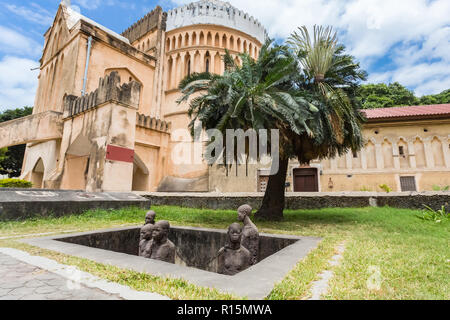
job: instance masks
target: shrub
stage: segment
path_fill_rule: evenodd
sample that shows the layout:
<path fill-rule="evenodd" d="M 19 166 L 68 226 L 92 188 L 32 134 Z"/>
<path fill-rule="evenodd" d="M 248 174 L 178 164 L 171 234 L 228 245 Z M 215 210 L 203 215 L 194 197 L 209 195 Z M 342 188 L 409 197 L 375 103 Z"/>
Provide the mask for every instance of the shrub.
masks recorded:
<path fill-rule="evenodd" d="M 1 180 L 0 181 L 0 188 L 32 188 L 32 183 L 28 181 L 17 179 L 3 179 Z"/>
<path fill-rule="evenodd" d="M 438 185 L 435 185 L 432 187 L 433 191 L 439 191 L 448 192 L 450 190 L 450 186 L 446 186 L 442 187 Z"/>
<path fill-rule="evenodd" d="M 392 190 L 390 187 L 385 184 L 383 184 L 378 187 L 388 193 L 390 193 Z"/>
<path fill-rule="evenodd" d="M 449 218 L 449 214 L 446 210 L 444 205 L 440 210 L 434 210 L 428 206 L 424 205 L 422 205 L 426 208 L 423 211 L 422 216 L 419 217 L 423 220 L 432 221 L 433 221 L 437 223 L 441 223 L 444 219 L 445 220 Z"/>

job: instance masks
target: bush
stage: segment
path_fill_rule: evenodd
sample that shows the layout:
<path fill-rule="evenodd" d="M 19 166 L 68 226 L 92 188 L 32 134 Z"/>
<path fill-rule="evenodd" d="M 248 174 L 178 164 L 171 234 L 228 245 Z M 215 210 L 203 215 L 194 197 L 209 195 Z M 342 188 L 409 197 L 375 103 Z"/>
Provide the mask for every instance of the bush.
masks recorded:
<path fill-rule="evenodd" d="M 0 181 L 0 188 L 32 188 L 32 183 L 28 181 L 17 179 L 3 179 L 1 180 Z"/>
<path fill-rule="evenodd" d="M 449 214 L 446 210 L 444 205 L 440 210 L 434 210 L 430 207 L 425 205 L 422 205 L 426 208 L 423 211 L 422 216 L 418 217 L 424 220 L 431 221 L 433 221 L 437 223 L 441 223 L 443 220 L 447 220 L 449 218 Z"/>
<path fill-rule="evenodd" d="M 433 187 L 433 191 L 437 191 L 448 192 L 450 190 L 450 186 L 446 186 L 442 187 L 438 185 L 434 185 Z"/>
<path fill-rule="evenodd" d="M 379 186 L 379 188 L 388 193 L 390 193 L 392 190 L 390 187 L 385 184 L 383 184 Z"/>

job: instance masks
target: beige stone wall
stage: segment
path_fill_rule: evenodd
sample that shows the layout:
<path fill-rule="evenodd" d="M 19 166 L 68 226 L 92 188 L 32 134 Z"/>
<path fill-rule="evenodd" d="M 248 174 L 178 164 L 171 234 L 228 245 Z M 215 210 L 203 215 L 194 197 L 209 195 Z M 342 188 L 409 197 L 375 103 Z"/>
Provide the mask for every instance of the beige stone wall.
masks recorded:
<path fill-rule="evenodd" d="M 39 188 L 44 187 L 45 185 L 44 181 L 48 180 L 57 169 L 59 161 L 59 157 L 61 142 L 60 138 L 59 140 L 55 140 L 39 143 L 31 143 L 27 145 L 26 153 L 23 165 L 21 178 L 33 182 L 35 173 L 37 172 L 42 175 L 41 180 L 41 184 L 37 185 L 36 184 L 32 187 Z"/>
<path fill-rule="evenodd" d="M 62 112 L 63 106 L 62 101 L 65 93 L 74 94 L 79 94 L 81 88 L 75 86 L 76 74 L 79 74 L 84 65 L 77 64 L 80 47 L 80 38 L 75 31 L 70 32 L 67 27 L 63 13 L 60 7 L 55 18 L 55 23 L 45 35 L 45 45 L 41 62 L 38 86 L 33 113 L 35 114 L 50 110 Z"/>
<path fill-rule="evenodd" d="M 234 58 L 240 63 L 239 53 L 248 52 L 254 59 L 258 56 L 261 44 L 258 40 L 240 31 L 221 26 L 209 25 L 192 25 L 167 32 L 164 44 L 165 48 L 164 61 L 164 74 L 163 78 L 165 91 L 162 114 L 163 118 L 172 124 L 172 133 L 179 129 L 183 130 L 188 127 L 190 120 L 187 114 L 188 102 L 180 105 L 175 102 L 181 96 L 177 89 L 180 81 L 190 73 L 207 71 L 222 75 L 225 69 L 222 58 L 227 48 Z M 208 166 L 204 163 L 199 163 L 193 158 L 194 146 L 188 142 L 179 144 L 183 141 L 187 141 L 190 137 L 182 138 L 173 133 L 170 151 L 170 158 L 179 151 L 175 149 L 190 149 L 191 153 L 185 151 L 185 156 L 191 158 L 191 165 L 175 163 L 169 159 L 169 175 L 178 178 L 194 179 L 203 177 L 209 174 Z M 214 185 L 208 188 L 214 190 Z"/>
<path fill-rule="evenodd" d="M 431 120 L 429 121 L 397 122 L 392 123 L 366 124 L 363 133 L 367 142 L 365 148 L 355 155 L 350 153 L 341 157 L 334 159 L 322 161 L 321 165 L 322 173 L 321 182 L 324 187 L 323 191 L 359 191 L 364 190 L 381 191 L 378 185 L 385 184 L 395 191 L 401 191 L 400 177 L 415 177 L 418 191 L 431 191 L 434 185 L 444 186 L 450 184 L 450 155 L 449 142 L 450 120 Z M 331 190 L 328 186 L 330 177 L 335 185 Z"/>
<path fill-rule="evenodd" d="M 363 132 L 366 142 L 365 148 L 356 154 L 350 153 L 343 156 L 321 161 L 313 161 L 310 166 L 318 169 L 318 184 L 320 192 L 360 191 L 384 191 L 378 186 L 385 184 L 394 191 L 402 191 L 400 177 L 414 177 L 417 191 L 432 191 L 434 186 L 444 187 L 450 184 L 450 120 L 432 120 L 428 121 L 421 121 L 367 124 L 364 128 Z M 247 173 L 243 164 L 236 170 L 234 166 L 226 175 L 226 170 L 222 167 L 215 166 L 209 169 L 211 191 L 232 192 L 253 192 L 258 191 L 258 170 L 264 169 L 264 166 L 250 166 Z M 293 171 L 301 166 L 295 161 L 291 161 L 288 171 L 287 182 L 291 185 L 286 190 L 292 192 L 294 184 Z M 264 171 L 260 174 L 264 175 Z"/>
<path fill-rule="evenodd" d="M 138 82 L 142 85 L 139 112 L 150 116 L 152 106 L 151 104 L 153 91 L 154 69 L 154 65 L 150 65 L 142 61 L 127 55 L 101 42 L 94 41 L 93 44 L 88 74 L 87 88 L 87 92 L 94 91 L 98 86 L 99 79 L 103 77 L 109 72 L 118 71 L 121 76 L 121 84 L 130 82 L 130 78 Z M 86 57 L 86 50 L 81 49 L 78 60 L 78 65 L 85 65 Z M 80 90 L 83 82 L 79 81 L 77 85 L 81 85 Z M 83 38 L 83 42 L 87 43 L 87 38 Z M 82 79 L 84 77 L 80 74 L 79 78 Z M 85 46 L 80 47 L 85 49 Z"/>
<path fill-rule="evenodd" d="M 156 191 L 160 183 L 168 173 L 168 168 L 167 163 L 169 143 L 170 136 L 168 132 L 164 132 L 155 130 L 151 130 L 140 127 L 136 127 L 135 153 L 136 157 L 142 162 L 135 161 L 135 165 L 133 181 L 133 190 L 140 191 Z"/>

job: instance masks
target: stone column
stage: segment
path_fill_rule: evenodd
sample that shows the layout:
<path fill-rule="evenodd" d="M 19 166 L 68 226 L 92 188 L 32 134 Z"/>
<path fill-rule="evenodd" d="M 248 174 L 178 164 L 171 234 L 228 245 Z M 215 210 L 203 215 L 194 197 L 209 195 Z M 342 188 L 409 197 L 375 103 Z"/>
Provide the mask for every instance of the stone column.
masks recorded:
<path fill-rule="evenodd" d="M 215 66 L 215 56 L 216 52 L 214 51 L 210 51 L 210 72 L 212 73 L 216 73 Z"/>
<path fill-rule="evenodd" d="M 180 69 L 179 74 L 180 76 L 177 83 L 176 87 L 178 87 L 178 86 L 182 79 L 186 76 L 185 69 L 185 61 L 186 53 L 184 52 L 183 51 L 180 55 L 180 60 L 181 58 L 180 65 Z"/>
<path fill-rule="evenodd" d="M 225 71 L 225 66 L 224 61 L 221 61 L 220 66 L 220 74 L 223 75 Z"/>
<path fill-rule="evenodd" d="M 415 149 L 413 141 L 408 141 L 409 161 L 410 168 L 416 168 L 417 166 L 416 162 L 416 158 Z"/>
<path fill-rule="evenodd" d="M 427 168 L 434 168 L 435 166 L 434 158 L 433 153 L 431 142 L 431 138 L 427 138 L 423 140 L 424 146 L 425 156 L 426 160 L 426 164 Z"/>
<path fill-rule="evenodd" d="M 337 160 L 336 158 L 332 158 L 331 160 L 330 158 L 330 168 L 332 171 L 336 171 L 338 169 Z"/>
<path fill-rule="evenodd" d="M 174 85 L 176 81 L 177 72 L 176 55 L 171 55 L 172 61 L 171 79 L 171 81 L 168 89 L 170 90 L 174 88 Z"/>
<path fill-rule="evenodd" d="M 361 168 L 365 170 L 367 169 L 367 161 L 366 150 L 364 146 L 363 150 L 362 148 L 360 153 L 361 155 Z"/>
<path fill-rule="evenodd" d="M 347 170 L 351 170 L 353 167 L 353 156 L 352 152 L 348 152 L 346 155 L 346 168 Z"/>
<path fill-rule="evenodd" d="M 377 169 L 382 170 L 380 169 L 384 169 L 384 162 L 382 146 L 380 143 L 376 143 L 375 146 L 376 163 Z"/>
<path fill-rule="evenodd" d="M 442 145 L 445 165 L 448 168 L 450 168 L 450 157 L 449 146 L 449 142 L 450 142 L 448 138 L 443 138 L 442 141 Z"/>
<path fill-rule="evenodd" d="M 398 170 L 400 169 L 400 164 L 399 153 L 398 146 L 396 142 L 393 142 L 392 144 L 393 152 L 393 156 L 394 168 Z"/>

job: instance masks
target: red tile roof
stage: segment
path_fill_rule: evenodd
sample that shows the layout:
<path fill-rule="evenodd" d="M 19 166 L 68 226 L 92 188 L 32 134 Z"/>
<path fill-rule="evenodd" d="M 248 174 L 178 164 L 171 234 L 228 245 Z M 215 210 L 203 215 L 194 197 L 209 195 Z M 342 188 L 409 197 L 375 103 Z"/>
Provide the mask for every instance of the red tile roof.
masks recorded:
<path fill-rule="evenodd" d="M 437 105 L 412 106 L 400 107 L 388 108 L 370 109 L 362 110 L 365 114 L 368 120 L 384 120 L 395 119 L 424 118 L 448 116 L 450 117 L 450 104 L 441 104 Z"/>

